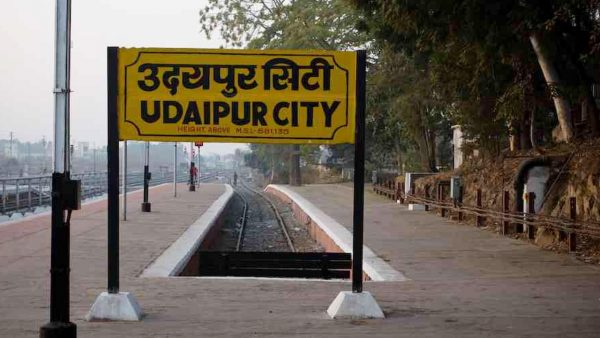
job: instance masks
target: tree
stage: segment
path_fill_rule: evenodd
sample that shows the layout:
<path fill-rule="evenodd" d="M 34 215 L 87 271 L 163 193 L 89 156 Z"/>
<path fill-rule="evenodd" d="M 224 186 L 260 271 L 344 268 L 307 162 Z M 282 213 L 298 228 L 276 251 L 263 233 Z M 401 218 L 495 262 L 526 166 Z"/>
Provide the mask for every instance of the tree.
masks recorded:
<path fill-rule="evenodd" d="M 372 159 L 379 155 L 381 161 L 380 166 L 385 166 L 385 157 L 394 156 L 398 172 L 402 172 L 405 164 L 406 154 L 414 151 L 417 155 L 419 165 L 415 167 L 420 170 L 435 171 L 438 165 L 436 153 L 438 137 L 449 133 L 450 127 L 433 87 L 427 67 L 419 67 L 405 54 L 396 52 L 384 45 L 378 52 L 376 62 L 370 67 L 368 86 L 368 105 L 369 117 L 367 124 L 369 128 L 372 149 L 383 152 L 382 154 L 374 153 Z"/>
<path fill-rule="evenodd" d="M 227 44 L 235 47 L 246 47 L 258 49 L 311 49 L 344 50 L 359 46 L 366 42 L 365 35 L 355 28 L 355 24 L 358 20 L 356 13 L 348 3 L 338 0 L 228 0 L 224 1 L 214 0 L 209 0 L 208 5 L 200 11 L 200 20 L 203 30 L 209 38 L 213 31 L 218 30 L 220 34 Z M 289 159 L 289 184 L 300 185 L 300 155 L 302 151 L 299 145 L 287 146 L 287 151 L 280 153 L 283 157 Z M 255 146 L 256 150 L 266 146 Z"/>
<path fill-rule="evenodd" d="M 227 44 L 234 47 L 264 48 L 275 49 L 308 49 L 347 50 L 360 46 L 366 42 L 366 35 L 354 27 L 359 19 L 358 13 L 346 1 L 338 0 L 209 0 L 207 6 L 200 10 L 200 21 L 202 29 L 209 39 L 214 31 L 218 31 Z"/>
<path fill-rule="evenodd" d="M 468 83 L 475 84 L 466 90 L 451 90 L 462 102 L 478 100 L 482 112 L 491 100 L 496 102 L 489 114 L 506 118 L 512 122 L 522 120 L 515 116 L 497 115 L 498 110 L 512 111 L 497 105 L 512 104 L 521 107 L 523 102 L 514 102 L 515 98 L 527 99 L 533 92 L 538 76 L 534 77 L 530 87 L 522 88 L 527 94 L 516 95 L 515 86 L 519 84 L 512 79 L 524 79 L 523 70 L 530 69 L 532 59 L 540 65 L 535 71 L 544 77 L 547 86 L 545 95 L 553 99 L 564 140 L 569 141 L 574 133 L 570 116 L 569 101 L 584 101 L 589 111 L 590 130 L 594 136 L 598 134 L 598 108 L 591 92 L 591 84 L 598 81 L 599 21 L 598 0 L 494 0 L 478 1 L 412 0 L 406 1 L 368 0 L 355 2 L 366 14 L 365 27 L 381 41 L 410 56 L 416 64 L 426 63 L 433 67 L 441 57 L 443 64 L 456 66 L 447 68 L 450 73 L 459 70 L 455 75 L 465 75 L 471 73 L 471 77 L 461 77 Z M 461 56 L 471 60 L 466 69 L 460 58 L 449 62 L 444 57 Z M 443 101 L 450 102 L 457 98 L 444 92 Z M 491 95 L 477 95 L 476 87 L 487 92 Z M 457 115 L 469 112 L 458 107 Z"/>

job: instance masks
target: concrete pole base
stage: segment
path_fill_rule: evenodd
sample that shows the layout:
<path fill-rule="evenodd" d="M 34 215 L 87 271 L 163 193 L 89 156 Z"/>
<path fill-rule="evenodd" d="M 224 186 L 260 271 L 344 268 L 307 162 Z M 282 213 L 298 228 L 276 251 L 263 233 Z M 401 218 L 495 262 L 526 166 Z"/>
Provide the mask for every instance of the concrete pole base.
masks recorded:
<path fill-rule="evenodd" d="M 141 205 L 141 211 L 144 212 L 151 212 L 151 203 L 149 202 L 143 202 Z"/>
<path fill-rule="evenodd" d="M 374 318 L 379 319 L 386 318 L 383 312 L 372 295 L 368 292 L 355 293 L 350 291 L 341 291 L 328 308 L 327 312 L 330 317 L 334 319 L 365 319 Z"/>
<path fill-rule="evenodd" d="M 40 338 L 74 338 L 77 336 L 76 331 L 76 324 L 69 322 L 49 322 L 40 328 Z"/>
<path fill-rule="evenodd" d="M 88 321 L 140 321 L 142 316 L 141 308 L 140 307 L 133 295 L 127 292 L 112 293 L 102 292 L 97 298 L 85 318 Z"/>

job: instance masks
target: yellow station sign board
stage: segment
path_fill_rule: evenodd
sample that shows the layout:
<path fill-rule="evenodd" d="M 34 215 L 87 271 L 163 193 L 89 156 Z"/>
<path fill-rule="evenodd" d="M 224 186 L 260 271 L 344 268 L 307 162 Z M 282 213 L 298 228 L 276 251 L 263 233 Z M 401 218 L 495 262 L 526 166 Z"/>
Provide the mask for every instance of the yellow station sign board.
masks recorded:
<path fill-rule="evenodd" d="M 154 48 L 120 48 L 118 54 L 118 115 L 120 140 L 232 142 L 265 143 L 313 143 L 317 144 L 354 143 L 356 100 L 356 80 L 357 54 L 353 52 L 273 50 L 172 49 Z"/>

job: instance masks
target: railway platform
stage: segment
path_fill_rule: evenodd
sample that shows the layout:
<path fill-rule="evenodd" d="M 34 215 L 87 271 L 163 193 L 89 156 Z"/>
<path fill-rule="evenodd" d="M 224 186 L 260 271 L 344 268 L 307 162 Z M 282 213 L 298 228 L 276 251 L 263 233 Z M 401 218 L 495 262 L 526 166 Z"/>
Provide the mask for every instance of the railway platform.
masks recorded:
<path fill-rule="evenodd" d="M 410 211 L 367 190 L 365 197 L 365 243 L 377 256 L 406 277 L 403 281 L 367 281 L 363 287 L 374 295 L 388 318 L 381 320 L 331 320 L 325 311 L 338 292 L 352 289 L 349 281 L 248 278 L 194 277 L 151 278 L 139 276 L 159 256 L 225 192 L 224 185 L 203 183 L 196 192 L 188 192 L 183 184 L 176 199 L 169 184 L 151 189 L 152 213 L 142 213 L 139 209 L 141 193 L 128 194 L 128 221 L 121 222 L 121 289 L 134 294 L 146 315 L 141 322 L 85 322 L 84 318 L 96 297 L 106 287 L 106 201 L 91 203 L 73 214 L 71 237 L 71 319 L 77 325 L 79 337 L 272 337 L 293 336 L 316 337 L 475 337 L 492 336 L 597 337 L 600 330 L 600 269 L 580 262 L 570 256 L 543 251 L 534 246 L 419 211 Z M 37 337 L 39 326 L 48 321 L 50 230 L 48 217 L 42 216 L 0 226 L 0 337 Z M 343 226 L 351 230 L 352 218 L 352 188 L 345 185 L 309 185 L 290 189 L 312 203 Z"/>

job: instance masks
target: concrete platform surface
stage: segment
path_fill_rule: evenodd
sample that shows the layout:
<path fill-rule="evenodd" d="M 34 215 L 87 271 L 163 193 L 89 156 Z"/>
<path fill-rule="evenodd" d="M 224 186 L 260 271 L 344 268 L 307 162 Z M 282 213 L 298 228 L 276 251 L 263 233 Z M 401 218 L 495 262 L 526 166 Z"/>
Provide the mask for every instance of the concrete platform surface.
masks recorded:
<path fill-rule="evenodd" d="M 325 311 L 340 291 L 350 290 L 350 282 L 179 277 L 175 278 L 140 278 L 139 274 L 192 224 L 225 191 L 222 185 L 204 184 L 195 192 L 188 192 L 183 184 L 179 189 L 179 198 L 173 199 L 170 185 L 151 190 L 152 213 L 141 213 L 138 207 L 142 194 L 130 194 L 128 222 L 121 222 L 121 290 L 134 294 L 146 316 L 141 322 L 87 322 L 83 320 L 97 296 L 106 287 L 106 213 L 101 205 L 74 213 L 72 229 L 71 316 L 80 337 L 271 337 L 293 336 L 314 337 L 475 337 L 492 336 L 597 337 L 600 330 L 600 269 L 580 263 L 568 256 L 545 252 L 526 243 L 505 238 L 468 226 L 455 224 L 423 212 L 410 212 L 394 203 L 370 193 L 366 195 L 365 244 L 411 280 L 403 282 L 367 282 L 364 289 L 373 294 L 387 317 L 382 320 L 331 320 Z M 33 223 L 27 221 L 0 228 L 0 337 L 33 337 L 49 317 L 49 219 L 41 219 Z M 341 185 L 315 185 L 293 188 L 346 227 L 351 225 L 351 188 Z"/>

